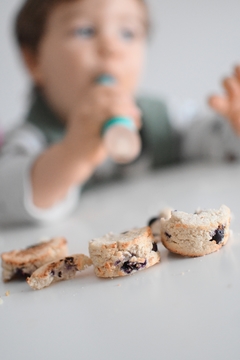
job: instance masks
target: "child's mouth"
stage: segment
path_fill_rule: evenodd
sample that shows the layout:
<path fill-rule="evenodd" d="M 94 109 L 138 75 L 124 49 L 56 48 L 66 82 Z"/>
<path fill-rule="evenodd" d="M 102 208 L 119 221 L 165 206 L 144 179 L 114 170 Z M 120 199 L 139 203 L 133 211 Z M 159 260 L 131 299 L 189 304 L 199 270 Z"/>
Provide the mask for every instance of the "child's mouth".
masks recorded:
<path fill-rule="evenodd" d="M 114 85 L 116 82 L 116 78 L 113 76 L 109 74 L 101 74 L 95 78 L 95 82 L 102 85 Z"/>

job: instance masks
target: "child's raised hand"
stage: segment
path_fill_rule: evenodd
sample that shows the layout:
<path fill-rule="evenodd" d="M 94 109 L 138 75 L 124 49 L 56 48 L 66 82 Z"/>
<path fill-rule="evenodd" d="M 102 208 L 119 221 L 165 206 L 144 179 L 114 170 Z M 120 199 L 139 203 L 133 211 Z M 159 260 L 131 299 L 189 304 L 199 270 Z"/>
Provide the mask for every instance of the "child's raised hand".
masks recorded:
<path fill-rule="evenodd" d="M 102 162 L 107 156 L 106 150 L 101 135 L 103 124 L 109 119 L 115 116 L 128 116 L 132 118 L 138 128 L 141 126 L 140 121 L 140 112 L 131 97 L 125 94 L 122 90 L 115 87 L 96 85 L 94 88 L 87 91 L 85 95 L 70 115 L 68 121 L 66 141 L 70 146 L 75 156 L 82 160 L 89 162 L 96 166 Z"/>
<path fill-rule="evenodd" d="M 240 135 L 240 65 L 235 67 L 235 71 L 231 77 L 224 79 L 223 84 L 226 93 L 222 96 L 217 96 L 217 95 L 209 97 L 209 105 L 216 111 L 225 117 L 229 120 L 233 128 L 238 135 Z"/>
<path fill-rule="evenodd" d="M 47 208 L 52 206 L 65 197 L 71 187 L 84 183 L 92 174 L 97 166 L 101 164 L 108 155 L 101 134 L 103 124 L 110 118 L 118 115 L 128 116 L 132 118 L 139 129 L 140 127 L 140 112 L 136 106 L 132 98 L 123 91 L 114 87 L 100 86 L 98 85 L 91 89 L 86 90 L 85 94 L 72 110 L 67 120 L 67 132 L 65 137 L 61 142 L 57 143 L 50 147 L 36 159 L 32 167 L 31 176 L 33 196 L 33 201 L 35 205 L 41 208 Z"/>
<path fill-rule="evenodd" d="M 132 118 L 138 128 L 141 128 L 140 112 L 131 96 L 127 95 L 122 89 L 114 86 L 108 86 L 96 85 L 95 87 L 86 91 L 85 95 L 75 107 L 69 117 L 67 125 L 67 134 L 64 142 L 75 158 L 91 163 L 96 166 L 103 162 L 107 155 L 101 135 L 103 124 L 109 119 L 115 116 L 127 116 Z"/>

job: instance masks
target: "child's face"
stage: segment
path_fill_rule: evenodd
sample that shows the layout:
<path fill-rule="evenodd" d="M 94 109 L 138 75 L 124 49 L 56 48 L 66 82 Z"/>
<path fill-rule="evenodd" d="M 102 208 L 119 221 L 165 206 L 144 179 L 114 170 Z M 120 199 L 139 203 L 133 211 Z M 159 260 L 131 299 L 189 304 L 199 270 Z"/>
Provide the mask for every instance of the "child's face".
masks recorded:
<path fill-rule="evenodd" d="M 39 46 L 33 76 L 36 83 L 41 86 L 49 102 L 62 117 L 66 119 L 71 109 L 79 100 L 84 93 L 95 85 L 95 79 L 102 74 L 108 74 L 114 76 L 119 86 L 130 95 L 134 95 L 142 69 L 146 40 L 145 15 L 144 8 L 138 0 L 79 0 L 69 3 L 64 3 L 56 7 L 49 16 L 45 34 Z"/>

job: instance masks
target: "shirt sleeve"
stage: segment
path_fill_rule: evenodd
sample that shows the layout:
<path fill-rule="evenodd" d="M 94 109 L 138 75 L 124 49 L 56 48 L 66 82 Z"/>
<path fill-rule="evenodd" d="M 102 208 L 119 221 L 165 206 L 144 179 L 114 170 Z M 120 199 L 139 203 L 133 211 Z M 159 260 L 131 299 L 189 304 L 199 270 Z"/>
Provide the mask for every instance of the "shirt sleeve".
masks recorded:
<path fill-rule="evenodd" d="M 32 199 L 32 191 L 30 177 L 31 166 L 38 155 L 45 149 L 46 145 L 45 139 L 39 130 L 30 124 L 22 126 L 8 136 L 6 143 L 3 147 L 0 158 L 0 225 L 16 223 L 32 222 L 49 222 L 56 221 L 68 215 L 77 205 L 79 194 L 79 188 L 75 187 L 70 190 L 64 199 L 49 209 L 40 209 L 35 206 Z"/>

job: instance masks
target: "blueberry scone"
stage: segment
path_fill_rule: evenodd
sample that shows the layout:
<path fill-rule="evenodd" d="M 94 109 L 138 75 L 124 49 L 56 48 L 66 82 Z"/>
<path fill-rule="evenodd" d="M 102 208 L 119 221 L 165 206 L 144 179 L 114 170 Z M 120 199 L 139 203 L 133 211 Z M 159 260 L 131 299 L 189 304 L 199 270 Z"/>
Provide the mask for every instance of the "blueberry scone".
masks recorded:
<path fill-rule="evenodd" d="M 67 255 L 67 242 L 65 238 L 54 238 L 49 241 L 39 243 L 35 245 L 29 247 L 23 250 L 15 250 L 7 252 L 1 254 L 3 272 L 2 273 L 2 277 L 3 281 L 8 281 L 15 277 L 20 277 L 18 276 L 26 277 L 31 275 L 36 269 L 40 267 L 44 264 L 51 261 L 55 260 Z"/>
<path fill-rule="evenodd" d="M 161 218 L 168 219 L 171 217 L 171 212 L 173 209 L 169 207 L 166 207 L 160 212 L 158 216 L 151 218 L 148 222 L 148 227 L 149 225 L 151 229 L 155 240 L 157 243 L 161 241 L 160 230 L 160 220 Z"/>
<path fill-rule="evenodd" d="M 223 205 L 217 210 L 198 210 L 198 213 L 190 214 L 180 211 L 173 211 L 171 217 L 168 219 L 161 219 L 161 236 L 162 244 L 170 251 L 185 256 L 194 257 L 206 255 L 220 249 L 224 245 L 225 245 L 229 237 L 229 229 L 231 214 L 230 210 L 227 206 Z"/>
<path fill-rule="evenodd" d="M 39 290 L 50 285 L 51 283 L 62 280 L 67 280 L 75 277 L 77 271 L 81 271 L 88 267 L 92 265 L 91 259 L 83 254 L 78 254 L 69 256 L 53 262 L 48 263 L 37 269 L 31 276 L 27 278 L 27 282 L 29 286 L 36 290 Z"/>
<path fill-rule="evenodd" d="M 89 242 L 89 251 L 95 270 L 95 274 L 99 277 L 112 277 L 125 276 L 147 268 L 159 262 L 160 260 L 160 254 L 157 248 L 157 245 L 154 240 L 150 227 L 142 227 L 144 228 L 139 228 L 128 231 L 121 234 L 114 234 L 110 233 L 100 238 L 94 239 Z"/>

